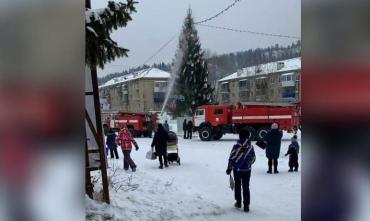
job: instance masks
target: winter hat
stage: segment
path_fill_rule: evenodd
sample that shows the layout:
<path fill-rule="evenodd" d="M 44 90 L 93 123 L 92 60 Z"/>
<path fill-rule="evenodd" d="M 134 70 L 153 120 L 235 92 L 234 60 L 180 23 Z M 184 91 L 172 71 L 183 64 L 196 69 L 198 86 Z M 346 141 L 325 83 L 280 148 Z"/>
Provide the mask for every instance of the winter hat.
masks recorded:
<path fill-rule="evenodd" d="M 297 135 L 293 135 L 291 139 L 291 141 L 297 141 L 298 138 Z"/>
<path fill-rule="evenodd" d="M 271 129 L 278 129 L 278 124 L 277 123 L 273 123 L 271 126 Z"/>

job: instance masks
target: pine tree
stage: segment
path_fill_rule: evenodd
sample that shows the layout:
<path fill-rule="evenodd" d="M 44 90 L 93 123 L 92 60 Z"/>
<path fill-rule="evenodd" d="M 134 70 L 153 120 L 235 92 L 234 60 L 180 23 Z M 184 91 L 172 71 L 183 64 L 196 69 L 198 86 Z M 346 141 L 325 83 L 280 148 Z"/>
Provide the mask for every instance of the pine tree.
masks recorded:
<path fill-rule="evenodd" d="M 178 116 L 184 114 L 193 114 L 197 107 L 211 102 L 213 90 L 208 82 L 208 73 L 207 62 L 204 58 L 204 53 L 201 48 L 201 44 L 199 40 L 198 34 L 194 24 L 191 9 L 189 9 L 183 25 L 182 33 L 179 40 L 179 46 L 175 56 L 174 67 L 174 72 L 177 78 L 176 81 L 176 91 L 177 97 L 175 114 Z"/>
<path fill-rule="evenodd" d="M 127 3 L 108 1 L 108 7 L 103 9 L 86 9 L 85 15 L 86 19 L 85 29 L 86 27 L 86 38 L 85 61 L 88 66 L 93 69 L 97 67 L 104 68 L 104 64 L 114 60 L 119 57 L 127 56 L 129 50 L 118 46 L 116 42 L 111 39 L 110 34 L 113 30 L 116 30 L 120 27 L 125 27 L 130 20 L 132 20 L 130 13 L 136 12 L 135 6 L 136 2 L 132 0 L 127 0 Z"/>

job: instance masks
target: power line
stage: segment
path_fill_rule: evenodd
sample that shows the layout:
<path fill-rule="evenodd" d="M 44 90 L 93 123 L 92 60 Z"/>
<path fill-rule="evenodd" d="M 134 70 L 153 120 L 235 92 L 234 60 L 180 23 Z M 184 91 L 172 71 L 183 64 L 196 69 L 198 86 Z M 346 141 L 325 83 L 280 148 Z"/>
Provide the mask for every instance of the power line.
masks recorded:
<path fill-rule="evenodd" d="M 156 56 L 170 44 L 177 36 L 177 34 L 175 35 L 163 45 L 153 54 L 145 60 L 145 62 L 140 66 L 148 65 L 146 64 Z M 111 64 L 108 66 L 117 66 L 121 67 L 125 65 Z"/>
<path fill-rule="evenodd" d="M 147 59 L 146 60 L 144 63 L 144 65 L 146 64 L 157 55 L 172 42 L 177 36 L 177 34 L 175 35 L 168 41 L 162 46 L 152 55 Z"/>
<path fill-rule="evenodd" d="M 246 33 L 258 35 L 261 35 L 273 37 L 287 38 L 296 39 L 301 39 L 300 37 L 296 36 L 285 35 L 277 34 L 273 34 L 269 33 L 259 32 L 248 30 L 244 30 L 229 28 L 225 27 L 217 26 L 202 24 L 196 24 L 200 26 L 206 27 L 223 30 L 231 31 L 235 32 Z"/>
<path fill-rule="evenodd" d="M 143 66 L 145 65 L 156 56 L 172 42 L 177 36 L 177 34 L 174 35 L 174 36 L 169 39 L 171 40 L 169 40 L 163 45 L 152 55 L 147 59 L 145 61 L 143 64 Z M 145 72 L 148 72 L 153 69 L 153 66 L 146 69 L 145 69 L 138 73 L 141 74 Z"/>
<path fill-rule="evenodd" d="M 240 1 L 242 0 L 235 0 L 233 3 L 223 10 L 215 15 L 209 18 L 202 20 L 198 22 L 195 22 L 195 24 L 201 24 L 207 22 L 216 18 L 227 11 L 234 6 Z"/>

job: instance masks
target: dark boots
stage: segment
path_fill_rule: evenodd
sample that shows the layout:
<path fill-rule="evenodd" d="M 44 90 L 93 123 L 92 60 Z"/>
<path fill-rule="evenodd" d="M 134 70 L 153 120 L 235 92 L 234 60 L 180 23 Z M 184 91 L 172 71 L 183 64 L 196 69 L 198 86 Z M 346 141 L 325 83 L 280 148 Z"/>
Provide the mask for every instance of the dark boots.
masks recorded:
<path fill-rule="evenodd" d="M 244 205 L 244 212 L 249 212 L 249 206 Z"/>
<path fill-rule="evenodd" d="M 268 169 L 267 173 L 271 174 L 272 172 L 272 161 L 270 158 L 268 161 Z"/>
<path fill-rule="evenodd" d="M 276 174 L 280 172 L 277 170 L 278 164 L 278 160 L 276 159 L 269 159 L 268 162 L 268 169 L 267 173 L 271 174 L 272 172 L 272 164 L 274 164 L 274 173 L 276 173 Z"/>
<path fill-rule="evenodd" d="M 278 169 L 277 171 L 278 165 L 278 160 L 276 159 L 274 159 L 274 173 L 279 173 Z"/>
<path fill-rule="evenodd" d="M 238 201 L 233 205 L 237 208 L 240 209 L 241 207 L 241 203 L 242 202 Z M 244 205 L 244 210 L 245 212 L 249 212 L 249 205 Z"/>

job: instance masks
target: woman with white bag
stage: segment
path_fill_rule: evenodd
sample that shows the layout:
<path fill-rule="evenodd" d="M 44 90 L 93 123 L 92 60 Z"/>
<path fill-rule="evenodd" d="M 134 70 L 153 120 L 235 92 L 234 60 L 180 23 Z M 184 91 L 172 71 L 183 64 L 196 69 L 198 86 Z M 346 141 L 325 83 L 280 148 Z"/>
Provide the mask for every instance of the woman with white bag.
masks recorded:
<path fill-rule="evenodd" d="M 163 163 L 165 167 L 168 167 L 167 154 L 167 143 L 169 139 L 168 133 L 165 130 L 162 124 L 158 124 L 158 128 L 157 131 L 154 136 L 154 137 L 151 145 L 152 151 L 155 146 L 155 150 L 157 157 L 158 155 L 160 165 L 159 168 L 162 169 L 163 169 Z"/>

